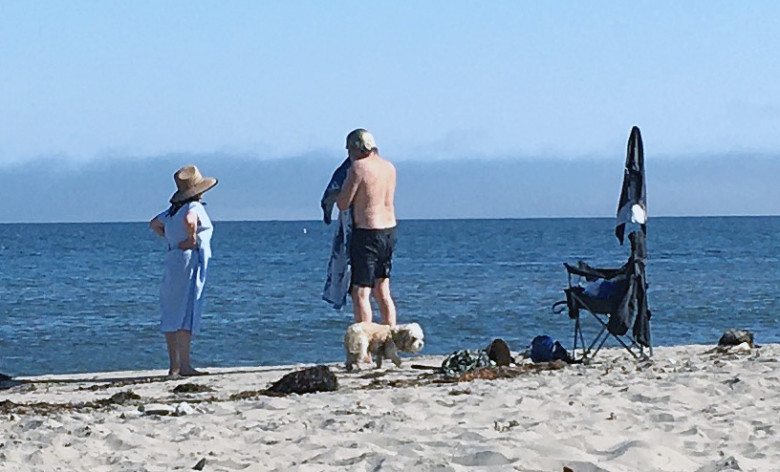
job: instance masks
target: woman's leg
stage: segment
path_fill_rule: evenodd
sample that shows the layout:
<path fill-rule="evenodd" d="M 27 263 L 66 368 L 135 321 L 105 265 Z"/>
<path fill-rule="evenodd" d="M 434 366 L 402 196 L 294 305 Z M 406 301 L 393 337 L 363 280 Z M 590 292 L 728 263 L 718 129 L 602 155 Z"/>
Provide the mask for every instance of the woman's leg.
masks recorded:
<path fill-rule="evenodd" d="M 170 366 L 168 375 L 175 376 L 180 374 L 181 368 L 178 346 L 178 332 L 166 332 L 165 336 L 169 358 Z"/>
<path fill-rule="evenodd" d="M 177 331 L 177 341 L 180 366 L 180 374 L 186 376 L 201 375 L 203 372 L 198 371 L 191 366 L 190 359 L 191 332 L 186 330 L 181 330 Z"/>

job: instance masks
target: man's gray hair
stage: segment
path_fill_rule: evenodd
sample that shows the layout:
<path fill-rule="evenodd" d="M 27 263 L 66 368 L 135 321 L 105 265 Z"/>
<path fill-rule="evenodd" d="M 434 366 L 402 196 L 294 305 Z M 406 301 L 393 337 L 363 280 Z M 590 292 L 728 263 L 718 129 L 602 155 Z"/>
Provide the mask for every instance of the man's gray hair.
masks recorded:
<path fill-rule="evenodd" d="M 365 129 L 360 128 L 354 130 L 347 135 L 346 144 L 347 149 L 354 149 L 364 153 L 368 153 L 372 151 L 376 151 L 378 149 L 373 135 Z"/>

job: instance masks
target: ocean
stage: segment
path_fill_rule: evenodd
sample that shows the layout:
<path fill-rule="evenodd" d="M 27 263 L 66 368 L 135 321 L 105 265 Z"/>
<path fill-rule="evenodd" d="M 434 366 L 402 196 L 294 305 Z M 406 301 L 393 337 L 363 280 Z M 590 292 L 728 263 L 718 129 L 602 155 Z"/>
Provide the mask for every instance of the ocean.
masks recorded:
<path fill-rule="evenodd" d="M 143 223 L 97 223 L 93 224 L 0 224 L 0 372 L 13 376 L 168 368 L 164 337 L 158 330 L 157 297 L 165 246 Z M 423 354 L 446 354 L 462 348 L 483 348 L 494 338 L 503 338 L 513 350 L 523 350 L 537 334 L 549 334 L 570 348 L 573 326 L 565 314 L 552 314 L 551 305 L 562 298 L 568 280 L 562 263 L 582 260 L 599 267 L 620 267 L 628 257 L 629 247 L 618 245 L 612 217 L 579 219 L 417 220 L 400 221 L 391 283 L 400 322 L 420 322 L 427 338 Z M 351 304 L 339 312 L 320 300 L 334 227 L 318 221 L 216 222 L 202 331 L 193 339 L 192 358 L 197 368 L 288 364 L 343 361 L 343 332 L 352 319 Z M 654 345 L 716 343 L 723 331 L 730 328 L 752 329 L 758 343 L 780 341 L 780 303 L 776 292 L 780 284 L 780 217 L 694 217 L 651 219 L 647 227 L 649 300 Z"/>

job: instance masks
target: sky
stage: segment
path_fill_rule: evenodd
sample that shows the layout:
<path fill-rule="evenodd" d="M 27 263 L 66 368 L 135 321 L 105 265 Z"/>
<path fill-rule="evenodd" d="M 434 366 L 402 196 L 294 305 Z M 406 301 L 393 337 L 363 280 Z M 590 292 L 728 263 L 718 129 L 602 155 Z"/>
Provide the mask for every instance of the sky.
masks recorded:
<path fill-rule="evenodd" d="M 771 1 L 549 2 L 494 1 L 360 2 L 151 1 L 113 2 L 4 1 L 0 7 L 0 183 L 0 196 L 16 203 L 0 214 L 0 221 L 84 221 L 143 220 L 155 204 L 118 209 L 112 201 L 86 204 L 77 198 L 57 202 L 56 211 L 39 207 L 75 185 L 85 196 L 140 193 L 163 205 L 173 190 L 172 174 L 178 166 L 197 162 L 205 173 L 221 173 L 213 207 L 224 202 L 228 219 L 317 219 L 320 194 L 332 171 L 344 156 L 344 137 L 359 126 L 373 131 L 382 154 L 399 165 L 399 212 L 410 217 L 449 217 L 453 213 L 479 217 L 613 216 L 630 127 L 641 127 L 647 157 L 650 216 L 657 215 L 780 214 L 768 169 L 780 159 L 780 35 L 776 27 L 780 3 Z M 287 191 L 265 192 L 245 177 L 246 169 L 264 173 L 271 186 L 288 182 Z M 580 195 L 600 181 L 604 198 L 573 199 L 556 191 L 565 176 L 565 187 Z M 471 210 L 455 213 L 449 201 L 436 202 L 436 196 L 453 187 Z M 454 187 L 451 179 L 465 173 L 470 179 Z"/>

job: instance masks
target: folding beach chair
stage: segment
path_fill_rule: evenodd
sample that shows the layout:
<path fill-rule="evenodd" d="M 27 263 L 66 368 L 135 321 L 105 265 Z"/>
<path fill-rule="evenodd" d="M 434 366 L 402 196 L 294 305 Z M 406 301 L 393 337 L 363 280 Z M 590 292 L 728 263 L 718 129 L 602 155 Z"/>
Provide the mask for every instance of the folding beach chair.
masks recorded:
<path fill-rule="evenodd" d="M 553 312 L 558 313 L 567 310 L 569 318 L 574 321 L 574 336 L 572 354 L 576 359 L 585 362 L 593 358 L 609 338 L 613 337 L 621 345 L 635 358 L 647 357 L 643 349 L 649 348 L 649 353 L 652 357 L 650 321 L 651 314 L 647 304 L 645 269 L 646 253 L 644 232 L 637 231 L 629 234 L 628 238 L 631 243 L 631 254 L 626 264 L 616 269 L 595 268 L 581 261 L 575 266 L 565 263 L 568 279 L 568 287 L 564 290 L 566 299 L 553 305 Z M 582 311 L 590 313 L 596 322 L 598 334 L 590 343 L 586 343 L 581 316 Z M 581 352 L 577 353 L 578 345 Z"/>

